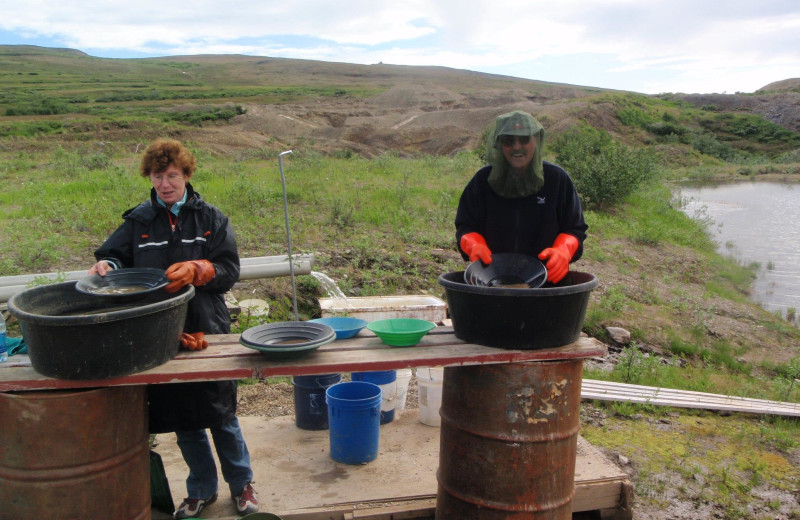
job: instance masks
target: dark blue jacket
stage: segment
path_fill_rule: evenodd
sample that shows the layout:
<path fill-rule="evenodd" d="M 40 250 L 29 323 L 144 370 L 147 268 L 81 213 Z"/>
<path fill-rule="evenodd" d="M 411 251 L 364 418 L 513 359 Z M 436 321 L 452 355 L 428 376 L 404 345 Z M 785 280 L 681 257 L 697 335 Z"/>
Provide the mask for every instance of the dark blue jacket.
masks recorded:
<path fill-rule="evenodd" d="M 187 202 L 180 208 L 174 233 L 166 209 L 157 203 L 155 190 L 151 190 L 151 199 L 123 213 L 123 222 L 95 252 L 96 260 L 109 260 L 121 267 L 147 267 L 165 269 L 174 263 L 189 260 L 207 259 L 214 264 L 216 274 L 208 284 L 195 288 L 195 296 L 188 304 L 185 332 L 204 332 L 210 334 L 225 334 L 230 332 L 230 316 L 224 300 L 224 293 L 230 289 L 239 278 L 240 264 L 235 235 L 227 217 L 218 209 L 208 204 L 187 184 Z M 150 433 L 204 428 L 223 425 L 235 416 L 237 393 L 236 381 L 149 385 Z"/>
<path fill-rule="evenodd" d="M 536 257 L 542 250 L 551 247 L 556 237 L 563 232 L 578 237 L 580 246 L 571 260 L 576 261 L 581 257 L 587 228 L 577 192 L 569 175 L 559 166 L 544 161 L 544 185 L 535 195 L 517 198 L 504 198 L 495 193 L 487 182 L 492 167 L 488 165 L 480 169 L 465 187 L 460 199 L 455 220 L 456 232 L 456 243 L 460 244 L 461 236 L 475 231 L 484 237 L 490 250 L 494 253 L 521 253 Z M 458 247 L 465 261 L 469 257 Z"/>

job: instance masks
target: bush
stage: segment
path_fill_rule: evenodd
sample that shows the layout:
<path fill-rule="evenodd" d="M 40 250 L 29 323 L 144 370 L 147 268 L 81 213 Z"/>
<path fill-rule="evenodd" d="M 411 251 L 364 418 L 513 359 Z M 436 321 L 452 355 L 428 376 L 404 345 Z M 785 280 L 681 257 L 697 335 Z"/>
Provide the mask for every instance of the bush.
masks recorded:
<path fill-rule="evenodd" d="M 65 104 L 57 100 L 43 99 L 36 103 L 24 104 L 12 107 L 7 107 L 5 111 L 5 116 L 47 115 L 55 115 L 69 112 L 70 111 Z"/>
<path fill-rule="evenodd" d="M 640 108 L 633 106 L 628 106 L 617 110 L 616 118 L 625 126 L 634 126 L 644 128 L 646 128 L 653 123 L 653 117 L 645 111 Z"/>
<path fill-rule="evenodd" d="M 694 149 L 703 154 L 715 157 L 724 161 L 733 161 L 737 156 L 736 150 L 726 143 L 719 141 L 713 133 L 709 132 L 693 132 L 691 136 L 690 143 Z"/>
<path fill-rule="evenodd" d="M 65 126 L 63 122 L 57 121 L 21 121 L 17 122 L 13 122 L 0 125 L 0 138 L 13 137 L 30 137 L 48 134 L 59 134 L 65 132 Z"/>
<path fill-rule="evenodd" d="M 657 164 L 654 156 L 648 150 L 630 148 L 619 142 L 615 142 L 608 132 L 587 128 L 562 134 L 554 144 L 557 162 L 570 173 L 583 203 L 587 208 L 602 209 L 619 203 L 643 184 L 655 177 Z"/>
<path fill-rule="evenodd" d="M 647 130 L 651 133 L 658 136 L 666 136 L 671 135 L 682 136 L 686 134 L 688 130 L 686 127 L 670 122 L 655 122 L 647 125 Z"/>
<path fill-rule="evenodd" d="M 173 112 L 165 114 L 167 120 L 182 122 L 196 126 L 201 126 L 203 122 L 223 120 L 228 121 L 234 117 L 246 113 L 246 110 L 240 105 L 219 107 L 215 106 L 209 107 L 201 107 L 193 110 L 182 112 Z"/>

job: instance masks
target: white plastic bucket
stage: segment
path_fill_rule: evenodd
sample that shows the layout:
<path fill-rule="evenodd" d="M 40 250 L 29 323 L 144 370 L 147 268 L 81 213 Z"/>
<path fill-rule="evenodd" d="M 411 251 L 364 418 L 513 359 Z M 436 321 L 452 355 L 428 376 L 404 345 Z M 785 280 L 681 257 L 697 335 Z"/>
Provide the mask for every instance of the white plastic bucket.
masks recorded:
<path fill-rule="evenodd" d="M 421 423 L 432 426 L 441 427 L 441 418 L 439 412 L 442 399 L 442 386 L 444 378 L 444 367 L 418 367 L 416 371 L 418 387 L 419 413 L 419 419 Z"/>
<path fill-rule="evenodd" d="M 398 369 L 396 372 L 396 389 L 395 412 L 395 418 L 399 417 L 405 409 L 409 383 L 412 376 L 412 369 Z"/>
<path fill-rule="evenodd" d="M 382 425 L 393 421 L 395 417 L 395 408 L 397 391 L 396 374 L 396 370 L 388 370 L 386 371 L 354 372 L 350 375 L 353 381 L 361 381 L 373 383 L 380 387 L 382 395 L 381 408 L 380 414 L 381 416 L 380 424 Z"/>

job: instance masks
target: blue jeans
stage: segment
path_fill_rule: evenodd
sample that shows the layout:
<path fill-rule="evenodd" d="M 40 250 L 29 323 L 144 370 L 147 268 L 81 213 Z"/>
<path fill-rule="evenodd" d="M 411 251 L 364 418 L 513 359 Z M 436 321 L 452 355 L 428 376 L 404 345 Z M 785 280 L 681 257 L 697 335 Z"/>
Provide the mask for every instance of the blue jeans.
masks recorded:
<path fill-rule="evenodd" d="M 190 470 L 186 483 L 188 497 L 206 499 L 218 492 L 218 479 L 217 470 L 206 430 L 176 431 L 177 443 Z M 228 424 L 218 428 L 210 428 L 223 476 L 229 487 L 232 496 L 238 496 L 246 485 L 252 481 L 253 473 L 250 464 L 250 457 L 238 420 L 235 416 Z"/>

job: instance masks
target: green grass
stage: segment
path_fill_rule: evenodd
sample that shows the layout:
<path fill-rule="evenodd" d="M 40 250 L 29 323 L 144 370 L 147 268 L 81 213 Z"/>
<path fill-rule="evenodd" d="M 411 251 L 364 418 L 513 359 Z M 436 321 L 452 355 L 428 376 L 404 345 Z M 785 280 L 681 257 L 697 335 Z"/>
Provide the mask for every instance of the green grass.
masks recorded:
<path fill-rule="evenodd" d="M 464 154 L 451 158 L 423 157 L 405 160 L 391 155 L 374 160 L 326 158 L 312 151 L 300 151 L 284 159 L 290 227 L 295 252 L 343 253 L 350 264 L 345 268 L 363 273 L 360 290 L 364 295 L 385 292 L 388 287 L 403 291 L 416 257 L 431 258 L 431 249 L 453 247 L 452 218 L 461 188 L 479 165 L 474 155 Z M 21 246 L 6 251 L 2 259 L 4 274 L 11 275 L 65 268 L 64 258 L 77 269 L 91 261 L 91 253 L 120 222 L 121 213 L 147 197 L 149 182 L 138 176 L 135 167 L 136 156 L 127 153 L 109 159 L 98 146 L 83 146 L 70 150 L 60 146 L 43 155 L 9 154 L 0 156 L 0 240 Z M 234 224 L 242 256 L 278 255 L 286 252 L 286 235 L 281 178 L 275 159 L 257 157 L 235 162 L 197 151 L 201 163 L 192 182 L 206 200 L 224 210 Z M 435 279 L 428 282 L 432 289 L 436 284 Z M 381 247 L 375 250 L 376 237 Z"/>
<path fill-rule="evenodd" d="M 791 462 L 790 453 L 798 447 L 796 421 L 777 418 L 721 417 L 705 412 L 684 412 L 679 416 L 644 412 L 640 408 L 639 415 L 623 415 L 606 418 L 602 426 L 584 425 L 580 433 L 591 443 L 603 446 L 638 462 L 636 466 L 635 493 L 638 500 L 665 505 L 675 497 L 680 500 L 714 505 L 727 518 L 753 518 L 748 513 L 748 506 L 753 500 L 753 492 L 760 487 L 766 486 L 792 493 L 800 479 L 798 468 Z M 674 423 L 680 427 L 676 428 L 669 426 Z"/>
<path fill-rule="evenodd" d="M 284 158 L 290 228 L 294 253 L 315 253 L 318 267 L 334 278 L 347 295 L 362 296 L 415 292 L 442 293 L 436 279 L 440 273 L 464 268 L 460 258 L 434 253 L 454 250 L 453 218 L 461 190 L 480 164 L 476 154 L 464 153 L 451 157 L 403 158 L 390 154 L 374 159 L 323 156 L 309 148 L 301 148 Z M 682 286 L 692 275 L 665 256 L 655 276 L 670 281 L 671 293 L 660 292 L 649 277 L 636 274 L 651 266 L 642 265 L 639 257 L 643 251 L 692 250 L 694 271 L 714 273 L 702 278 L 707 294 L 746 302 L 745 289 L 753 278 L 751 270 L 717 256 L 701 225 L 675 208 L 669 189 L 657 183 L 635 193 L 622 205 L 608 212 L 586 211 L 586 218 L 591 230 L 585 257 L 594 262 L 613 263 L 619 272 L 640 277 L 635 291 L 616 285 L 598 293 L 587 314 L 584 330 L 603 339 L 606 325 L 632 317 L 634 339 L 655 341 L 648 316 L 655 312 L 675 321 L 683 313 L 699 316 L 699 321 L 673 324 L 671 329 L 660 329 L 664 348 L 675 355 L 697 360 L 732 377 L 748 376 L 748 366 L 738 362 L 743 346 L 727 344 L 695 331 L 705 330 L 702 319 L 707 310 L 687 298 Z M 119 225 L 122 212 L 146 198 L 150 183 L 136 173 L 137 154 L 112 147 L 90 144 L 74 146 L 54 146 L 48 153 L 0 152 L 0 240 L 9 245 L 0 262 L 5 275 L 76 269 L 90 266 L 93 250 Z M 280 255 L 287 249 L 281 178 L 274 154 L 250 153 L 236 160 L 213 155 L 189 142 L 200 162 L 192 183 L 207 201 L 223 209 L 235 227 L 242 256 Z M 772 315 L 762 325 L 776 335 L 800 339 L 797 329 Z M 275 319 L 291 315 L 291 303 L 284 295 L 271 302 Z M 314 278 L 302 279 L 303 290 L 313 298 L 321 291 Z M 667 377 L 662 386 L 679 385 Z M 313 306 L 306 306 L 304 313 L 314 313 Z"/>
<path fill-rule="evenodd" d="M 53 49 L 24 48 L 24 58 L 17 53 L 19 47 L 1 46 L 0 54 L 0 138 L 51 135 L 86 135 L 103 131 L 110 125 L 131 127 L 156 124 L 198 126 L 205 122 L 227 120 L 244 112 L 243 103 L 273 104 L 298 103 L 313 99 L 352 97 L 357 98 L 373 96 L 383 90 L 381 86 L 350 84 L 295 85 L 278 75 L 264 76 L 255 60 L 251 66 L 228 67 L 215 63 L 153 59 L 127 60 L 102 59 Z"/>

